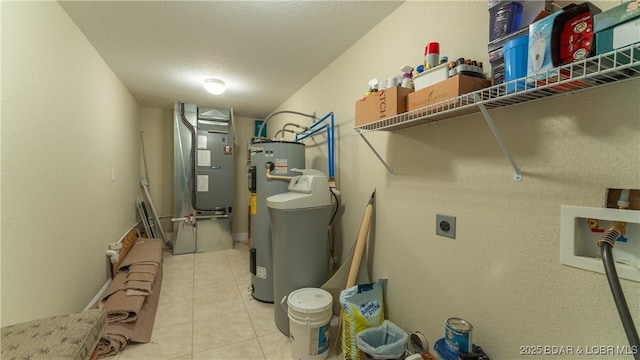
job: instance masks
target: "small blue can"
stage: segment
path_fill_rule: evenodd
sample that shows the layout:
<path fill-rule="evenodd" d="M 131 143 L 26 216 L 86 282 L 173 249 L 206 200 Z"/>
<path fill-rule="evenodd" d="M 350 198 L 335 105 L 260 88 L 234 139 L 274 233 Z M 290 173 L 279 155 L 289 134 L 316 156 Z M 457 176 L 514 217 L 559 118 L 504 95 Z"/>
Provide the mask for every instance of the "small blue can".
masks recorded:
<path fill-rule="evenodd" d="M 467 353 L 472 353 L 472 332 L 473 326 L 466 320 L 459 318 L 450 318 L 446 320 L 445 329 L 445 342 L 447 346 L 452 352 L 456 353 L 460 352 Z"/>

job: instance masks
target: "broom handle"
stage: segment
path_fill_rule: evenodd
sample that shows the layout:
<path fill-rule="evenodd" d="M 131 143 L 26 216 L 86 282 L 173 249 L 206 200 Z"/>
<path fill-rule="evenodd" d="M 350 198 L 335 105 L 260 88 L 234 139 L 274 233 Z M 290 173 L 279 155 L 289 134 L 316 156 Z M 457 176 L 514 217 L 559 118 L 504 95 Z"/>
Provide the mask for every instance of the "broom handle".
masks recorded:
<path fill-rule="evenodd" d="M 349 272 L 347 281 L 344 289 L 354 286 L 359 272 L 359 269 L 366 242 L 372 217 L 373 209 L 373 203 L 375 195 L 375 189 L 365 210 L 359 231 Z M 343 311 L 340 311 L 337 330 L 337 334 L 335 342 L 336 349 L 340 338 L 343 316 Z"/>
<path fill-rule="evenodd" d="M 368 236 L 373 210 L 373 204 L 370 202 L 367 206 L 361 225 L 356 242 L 356 246 L 350 268 L 348 278 L 346 284 L 345 289 L 351 287 L 355 285 L 364 250 Z"/>

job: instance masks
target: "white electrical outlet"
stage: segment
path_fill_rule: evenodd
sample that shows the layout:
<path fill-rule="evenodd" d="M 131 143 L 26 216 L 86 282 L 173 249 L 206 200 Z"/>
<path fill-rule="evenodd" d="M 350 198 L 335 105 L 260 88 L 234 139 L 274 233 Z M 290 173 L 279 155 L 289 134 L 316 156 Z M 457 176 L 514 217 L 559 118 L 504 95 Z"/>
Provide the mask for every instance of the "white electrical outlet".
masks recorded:
<path fill-rule="evenodd" d="M 640 210 L 625 210 L 606 208 L 599 208 L 572 206 L 561 206 L 561 230 L 560 259 L 563 264 L 574 267 L 601 273 L 605 273 L 600 253 L 600 249 L 597 242 L 603 234 L 602 230 L 606 230 L 616 221 L 623 221 L 627 223 L 625 236 L 626 242 L 618 240 L 613 248 L 613 257 L 616 262 L 616 269 L 619 277 L 633 281 L 640 282 Z"/>
<path fill-rule="evenodd" d="M 116 175 L 115 168 L 112 168 L 111 171 L 111 181 L 114 182 L 116 181 Z"/>

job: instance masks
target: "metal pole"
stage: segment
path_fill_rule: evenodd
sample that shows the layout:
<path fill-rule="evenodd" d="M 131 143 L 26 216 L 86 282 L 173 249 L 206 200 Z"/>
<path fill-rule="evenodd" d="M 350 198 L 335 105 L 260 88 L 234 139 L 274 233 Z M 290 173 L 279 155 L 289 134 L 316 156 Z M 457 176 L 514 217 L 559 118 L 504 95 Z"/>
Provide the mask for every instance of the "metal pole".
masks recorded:
<path fill-rule="evenodd" d="M 142 187 L 143 187 L 148 200 L 155 219 L 160 230 L 161 236 L 166 246 L 167 244 L 168 246 L 168 240 L 161 224 L 151 197 L 148 187 L 149 184 L 146 178 L 142 178 L 140 181 Z"/>
<path fill-rule="evenodd" d="M 494 123 L 492 118 L 488 112 L 484 104 L 477 104 L 480 110 L 499 144 L 504 154 L 506 155 L 512 166 L 514 171 L 513 180 L 518 182 L 522 180 L 522 176 L 521 172 L 519 168 L 506 145 L 503 140 L 500 133 L 496 127 Z"/>
<path fill-rule="evenodd" d="M 369 142 L 364 135 L 359 129 L 355 129 L 358 133 L 373 152 L 379 160 L 384 166 L 387 170 L 389 172 L 390 176 L 394 176 L 394 172 L 393 171 L 382 158 L 374 148 Z"/>

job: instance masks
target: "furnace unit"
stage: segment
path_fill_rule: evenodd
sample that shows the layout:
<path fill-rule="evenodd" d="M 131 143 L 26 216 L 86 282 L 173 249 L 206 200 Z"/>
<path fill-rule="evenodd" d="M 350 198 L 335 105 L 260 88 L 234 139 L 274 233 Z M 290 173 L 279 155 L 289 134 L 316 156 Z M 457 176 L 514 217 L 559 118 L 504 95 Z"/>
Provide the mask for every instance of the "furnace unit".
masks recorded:
<path fill-rule="evenodd" d="M 179 254 L 212 251 L 232 248 L 231 224 L 234 187 L 234 133 L 232 109 L 218 109 L 204 108 L 197 105 L 177 103 L 174 108 L 174 218 L 174 230 L 173 253 Z"/>

